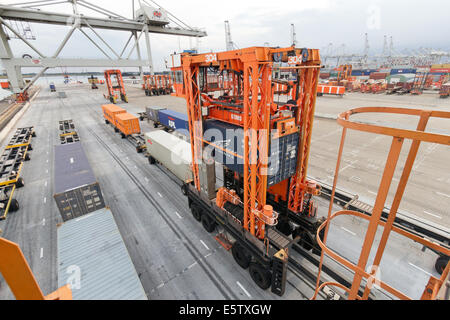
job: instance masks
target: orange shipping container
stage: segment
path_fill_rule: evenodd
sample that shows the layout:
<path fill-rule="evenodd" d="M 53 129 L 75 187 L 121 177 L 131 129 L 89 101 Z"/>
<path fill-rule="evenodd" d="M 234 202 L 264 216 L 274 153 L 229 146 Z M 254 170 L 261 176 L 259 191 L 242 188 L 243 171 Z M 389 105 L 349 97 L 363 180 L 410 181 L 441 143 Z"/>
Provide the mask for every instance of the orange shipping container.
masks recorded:
<path fill-rule="evenodd" d="M 106 121 L 110 122 L 111 123 L 115 126 L 116 126 L 115 115 L 123 113 L 126 113 L 126 110 L 114 104 L 108 104 L 106 105 L 102 105 L 103 114 Z"/>
<path fill-rule="evenodd" d="M 9 87 L 9 82 L 1 82 L 1 88 L 6 89 L 10 88 Z"/>
<path fill-rule="evenodd" d="M 138 134 L 140 133 L 140 129 L 139 120 L 137 117 L 125 112 L 125 113 L 116 114 L 115 118 L 116 120 L 116 126 L 119 131 L 125 136 L 131 135 L 134 134 Z"/>

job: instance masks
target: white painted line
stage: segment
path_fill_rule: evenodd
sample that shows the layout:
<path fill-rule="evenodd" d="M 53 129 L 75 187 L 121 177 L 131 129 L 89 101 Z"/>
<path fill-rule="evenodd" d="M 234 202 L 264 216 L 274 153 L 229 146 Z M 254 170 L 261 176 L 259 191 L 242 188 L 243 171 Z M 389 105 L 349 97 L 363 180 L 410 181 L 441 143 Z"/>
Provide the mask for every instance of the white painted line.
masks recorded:
<path fill-rule="evenodd" d="M 442 217 L 438 215 L 436 215 L 427 211 L 425 211 L 423 212 L 429 215 L 433 216 L 437 218 L 442 219 Z"/>
<path fill-rule="evenodd" d="M 351 163 L 339 170 L 339 172 L 341 172 L 350 167 L 353 167 L 354 169 L 353 165 L 359 161 L 357 160 L 352 161 Z"/>
<path fill-rule="evenodd" d="M 46 173 L 48 173 L 48 169 L 46 169 Z"/>
<path fill-rule="evenodd" d="M 44 197 L 44 203 L 46 203 L 46 197 Z"/>
<path fill-rule="evenodd" d="M 49 161 L 47 158 L 46 162 L 48 163 Z"/>
<path fill-rule="evenodd" d="M 436 192 L 436 194 L 450 198 L 450 195 L 439 192 Z"/>
<path fill-rule="evenodd" d="M 44 185 L 47 186 L 47 181 L 45 181 Z"/>
<path fill-rule="evenodd" d="M 149 180 L 146 176 L 145 178 L 146 182 L 149 182 Z"/>
<path fill-rule="evenodd" d="M 40 257 L 42 260 L 43 256 L 43 248 L 41 248 L 40 253 Z"/>
<path fill-rule="evenodd" d="M 181 215 L 177 212 L 174 213 L 178 216 L 179 219 L 182 219 Z"/>
<path fill-rule="evenodd" d="M 164 285 L 164 283 L 162 283 L 156 287 L 158 288 L 156 289 L 159 289 L 163 287 Z"/>
<path fill-rule="evenodd" d="M 251 296 L 247 290 L 241 285 L 239 281 L 236 282 L 237 284 L 244 292 L 250 299 L 251 297 Z"/>
<path fill-rule="evenodd" d="M 206 258 L 212 255 L 212 253 L 208 253 L 208 254 L 203 257 Z"/>
<path fill-rule="evenodd" d="M 201 240 L 200 241 L 204 247 L 208 250 L 210 250 L 208 246 Z"/>
<path fill-rule="evenodd" d="M 136 164 L 134 167 L 137 168 Z"/>
<path fill-rule="evenodd" d="M 161 193 L 157 192 L 158 195 L 162 198 L 164 197 L 162 196 Z"/>
<path fill-rule="evenodd" d="M 369 190 L 367 192 L 374 195 L 377 195 L 377 193 Z"/>
<path fill-rule="evenodd" d="M 410 262 L 409 263 L 410 265 L 423 272 L 431 277 L 432 275 L 433 277 L 433 275 L 419 267 L 415 265 Z"/>
<path fill-rule="evenodd" d="M 355 235 L 357 234 L 349 230 L 344 227 L 342 227 L 340 228 L 347 232 L 353 235 L 353 236 L 357 236 Z"/>
<path fill-rule="evenodd" d="M 188 269 L 189 269 L 196 265 L 198 263 L 196 262 L 192 263 L 189 267 L 188 265 Z"/>
<path fill-rule="evenodd" d="M 46 221 L 44 217 L 42 225 L 45 226 L 45 221 Z"/>

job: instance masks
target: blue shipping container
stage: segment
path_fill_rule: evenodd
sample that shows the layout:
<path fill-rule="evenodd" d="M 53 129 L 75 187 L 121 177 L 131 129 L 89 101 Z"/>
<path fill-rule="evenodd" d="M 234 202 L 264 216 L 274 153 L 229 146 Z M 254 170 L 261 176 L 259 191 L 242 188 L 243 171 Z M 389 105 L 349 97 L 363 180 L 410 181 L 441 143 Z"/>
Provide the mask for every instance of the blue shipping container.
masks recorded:
<path fill-rule="evenodd" d="M 412 74 L 416 73 L 416 69 L 408 68 L 404 68 L 402 69 L 391 69 L 391 74 Z"/>
<path fill-rule="evenodd" d="M 159 123 L 169 129 L 177 130 L 186 135 L 189 136 L 189 125 L 188 116 L 185 114 L 178 112 L 165 109 L 167 110 L 160 110 L 158 111 L 159 115 Z"/>
<path fill-rule="evenodd" d="M 204 139 L 213 143 L 212 150 L 214 150 L 214 160 L 224 165 L 231 170 L 242 174 L 244 170 L 243 157 L 244 152 L 243 147 L 244 133 L 243 128 L 223 122 L 215 120 L 209 120 L 205 122 L 204 131 Z M 296 166 L 297 150 L 299 138 L 299 133 L 298 132 L 270 140 L 268 170 L 268 179 L 267 184 L 269 187 L 278 183 L 294 175 L 296 171 Z M 237 155 L 222 151 L 221 149 L 225 149 Z"/>

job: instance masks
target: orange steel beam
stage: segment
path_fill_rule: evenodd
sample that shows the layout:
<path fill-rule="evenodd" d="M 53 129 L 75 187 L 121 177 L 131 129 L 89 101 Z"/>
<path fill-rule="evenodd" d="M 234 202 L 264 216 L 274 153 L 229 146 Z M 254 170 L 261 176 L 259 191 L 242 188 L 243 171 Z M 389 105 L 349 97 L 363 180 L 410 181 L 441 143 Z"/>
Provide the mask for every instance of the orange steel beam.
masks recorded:
<path fill-rule="evenodd" d="M 17 244 L 3 238 L 0 238 L 0 271 L 17 300 L 71 300 L 72 296 L 70 288 L 67 286 L 62 287 L 55 292 L 47 296 L 44 296 L 21 250 Z"/>
<path fill-rule="evenodd" d="M 302 107 L 297 111 L 296 118 L 296 122 L 299 126 L 301 131 L 300 133 L 299 150 L 297 160 L 297 172 L 291 179 L 289 190 L 288 208 L 292 211 L 298 213 L 303 211 L 304 198 L 306 194 L 307 176 L 307 171 L 314 116 L 318 82 L 319 70 L 316 65 L 316 68 L 304 70 L 300 78 L 299 84 L 295 85 L 293 89 L 293 99 L 297 100 L 297 105 Z M 295 96 L 297 91 L 300 91 L 299 96 Z"/>
<path fill-rule="evenodd" d="M 336 167 L 327 219 L 317 230 L 318 243 L 322 250 L 315 293 L 312 299 L 316 298 L 318 292 L 327 285 L 339 287 L 347 292 L 349 299 L 368 299 L 376 269 L 379 266 L 391 232 L 395 232 L 410 239 L 445 255 L 450 255 L 450 249 L 394 226 L 394 221 L 421 142 L 423 141 L 446 145 L 450 145 L 450 136 L 433 134 L 425 131 L 429 118 L 433 117 L 450 119 L 450 112 L 381 107 L 364 107 L 350 110 L 339 115 L 338 121 L 343 127 Z M 347 129 L 352 129 L 386 135 L 392 137 L 391 147 L 380 184 L 374 208 L 370 217 L 356 211 L 344 210 L 331 214 L 334 201 L 335 192 Z M 368 220 L 369 224 L 359 258 L 358 264 L 355 265 L 326 247 L 326 242 L 330 224 L 333 219 L 342 215 L 349 215 Z M 350 114 L 365 113 L 389 113 L 403 115 L 415 115 L 420 117 L 416 130 L 405 130 L 349 121 Z M 325 254 L 353 271 L 354 276 L 351 288 L 349 289 L 335 283 L 329 282 L 320 284 L 321 271 Z M 388 218 L 386 222 L 381 220 L 381 212 L 384 206 L 398 160 L 404 139 L 410 139 L 412 142 L 394 198 Z M 422 298 L 427 299 L 435 298 L 448 276 L 449 263 L 440 279 L 431 277 Z M 373 262 L 374 268 L 369 273 L 364 270 L 374 243 L 374 239 L 379 225 L 384 229 Z M 410 298 L 382 281 L 376 282 L 381 288 L 402 299 L 410 299 Z M 362 279 L 366 279 L 367 283 L 362 297 L 358 295 Z M 320 239 L 319 234 L 325 228 L 323 240 Z"/>

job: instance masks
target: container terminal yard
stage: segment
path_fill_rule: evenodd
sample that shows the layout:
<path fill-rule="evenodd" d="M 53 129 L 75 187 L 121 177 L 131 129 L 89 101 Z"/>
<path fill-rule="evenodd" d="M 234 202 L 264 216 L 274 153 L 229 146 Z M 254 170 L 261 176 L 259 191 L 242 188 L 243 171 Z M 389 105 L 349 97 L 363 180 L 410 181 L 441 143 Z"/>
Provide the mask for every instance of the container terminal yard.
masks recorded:
<path fill-rule="evenodd" d="M 25 299 L 122 300 L 395 300 L 399 299 L 448 300 L 450 237 L 450 135 L 449 64 L 445 64 L 446 55 L 428 54 L 429 61 L 406 59 L 410 67 L 394 68 L 392 51 L 382 66 L 375 68 L 367 56 L 351 63 L 350 58 L 296 46 L 295 27 L 291 25 L 292 46 L 277 47 L 263 45 L 237 49 L 231 39 L 230 23 L 225 21 L 225 50 L 169 52 L 165 61 L 166 73 L 153 70 L 149 37 L 153 33 L 172 34 L 191 37 L 206 37 L 206 32 L 192 28 L 152 1 L 133 1 L 133 18 L 126 18 L 86 1 L 67 1 L 74 14 L 51 14 L 36 8 L 50 1 L 40 1 L 36 4 L 0 5 L 2 60 L 8 79 L 5 85 L 13 95 L 1 102 L 0 137 L 1 162 L 0 237 L 0 300 Z M 31 42 L 29 23 L 65 25 L 68 15 L 79 19 L 52 57 L 45 57 Z M 75 29 L 86 35 L 86 41 L 98 44 L 84 32 L 89 29 L 116 57 L 108 60 L 57 58 Z M 130 31 L 131 51 L 136 50 L 138 59 L 126 58 L 125 47 L 119 56 L 98 33 L 97 29 Z M 68 72 L 46 84 L 40 77 L 50 68 L 100 67 L 83 81 L 72 81 Z M 15 37 L 36 52 L 40 58 L 17 58 L 8 43 Z M 23 80 L 20 68 L 41 67 L 31 81 Z M 89 17 L 77 11 L 83 6 L 110 18 Z M 138 45 L 142 35 L 148 59 L 143 59 Z M 139 74 L 130 76 L 121 68 L 139 68 Z M 336 58 L 340 62 L 333 68 L 324 63 Z M 170 28 L 174 18 L 183 26 Z"/>

